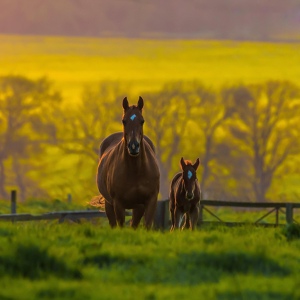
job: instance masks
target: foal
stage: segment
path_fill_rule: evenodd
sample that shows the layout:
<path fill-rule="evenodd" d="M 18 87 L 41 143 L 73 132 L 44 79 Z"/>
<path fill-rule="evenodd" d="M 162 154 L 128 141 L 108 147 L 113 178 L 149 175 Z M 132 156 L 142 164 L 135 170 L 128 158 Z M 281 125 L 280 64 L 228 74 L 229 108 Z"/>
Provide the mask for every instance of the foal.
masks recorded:
<path fill-rule="evenodd" d="M 170 201 L 170 209 L 172 225 L 171 230 L 172 231 L 177 228 L 180 228 L 182 221 L 185 215 L 185 223 L 182 227 L 183 230 L 188 224 L 192 231 L 196 226 L 199 214 L 199 207 L 201 195 L 200 185 L 199 185 L 196 174 L 196 171 L 200 163 L 199 157 L 193 165 L 191 161 L 185 160 L 181 157 L 180 163 L 182 172 L 176 174 L 172 180 L 171 184 L 169 197 Z"/>

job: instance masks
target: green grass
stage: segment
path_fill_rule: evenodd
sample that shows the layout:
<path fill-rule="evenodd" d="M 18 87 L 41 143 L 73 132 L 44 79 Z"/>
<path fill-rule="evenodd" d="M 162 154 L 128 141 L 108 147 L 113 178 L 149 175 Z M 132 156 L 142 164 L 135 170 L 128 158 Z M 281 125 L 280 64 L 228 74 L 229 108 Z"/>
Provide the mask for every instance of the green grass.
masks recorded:
<path fill-rule="evenodd" d="M 0 224 L 0 280 L 1 286 L 0 299 L 197 299 L 201 298 L 206 299 L 296 299 L 300 298 L 299 283 L 300 262 L 299 255 L 300 242 L 299 237 L 288 241 L 282 229 L 268 229 L 249 227 L 228 228 L 224 227 L 200 229 L 194 232 L 168 232 L 152 231 L 148 232 L 141 228 L 135 231 L 128 228 L 112 230 L 106 226 L 86 223 L 80 225 L 68 223 L 60 224 L 44 222 L 22 223 L 1 223 Z"/>
<path fill-rule="evenodd" d="M 47 75 L 63 93 L 69 103 L 76 102 L 80 97 L 83 86 L 87 84 L 92 85 L 102 80 L 117 80 L 131 84 L 132 90 L 128 92 L 129 96 L 134 97 L 146 91 L 158 90 L 165 82 L 177 80 L 199 80 L 209 85 L 219 85 L 240 82 L 261 82 L 272 79 L 289 80 L 300 84 L 300 45 L 296 43 L 273 43 L 251 42 L 215 41 L 181 40 L 150 40 L 128 39 L 99 39 L 93 38 L 16 36 L 0 35 L 0 62 L 1 66 L 0 75 L 19 74 L 34 78 Z"/>

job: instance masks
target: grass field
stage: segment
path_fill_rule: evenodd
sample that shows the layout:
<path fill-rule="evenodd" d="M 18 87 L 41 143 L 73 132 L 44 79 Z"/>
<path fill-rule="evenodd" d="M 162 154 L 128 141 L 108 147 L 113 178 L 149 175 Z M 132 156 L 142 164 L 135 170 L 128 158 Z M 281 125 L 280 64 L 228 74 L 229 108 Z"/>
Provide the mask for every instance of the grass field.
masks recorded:
<path fill-rule="evenodd" d="M 165 82 L 177 80 L 200 80 L 209 85 L 219 85 L 240 82 L 260 82 L 271 79 L 289 80 L 300 84 L 300 44 L 294 43 L 289 44 L 279 43 L 216 41 L 179 40 L 104 39 L 60 37 L 10 36 L 0 35 L 0 75 L 19 74 L 33 78 L 47 76 L 63 94 L 68 103 L 76 102 L 79 98 L 84 84 L 92 85 L 102 80 L 116 80 L 131 83 L 132 90 L 128 92 L 128 96 L 136 97 L 146 91 L 159 89 Z"/>
<path fill-rule="evenodd" d="M 250 227 L 228 228 L 205 228 L 192 232 L 167 232 L 124 229 L 111 230 L 106 225 L 85 223 L 80 225 L 68 223 L 61 224 L 44 222 L 35 223 L 0 223 L 0 299 L 163 299 L 300 299 L 299 283 L 300 263 L 299 259 L 300 239 L 287 241 L 282 229 L 269 229 Z"/>

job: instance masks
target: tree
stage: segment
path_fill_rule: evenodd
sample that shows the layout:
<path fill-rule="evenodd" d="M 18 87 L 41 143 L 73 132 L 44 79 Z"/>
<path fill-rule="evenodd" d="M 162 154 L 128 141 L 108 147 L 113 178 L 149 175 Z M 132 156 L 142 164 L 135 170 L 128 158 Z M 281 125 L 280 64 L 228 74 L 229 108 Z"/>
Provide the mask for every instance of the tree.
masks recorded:
<path fill-rule="evenodd" d="M 235 168 L 240 168 L 244 170 L 243 175 L 236 179 L 240 184 L 244 185 L 248 184 L 254 198 L 260 202 L 266 201 L 266 197 L 268 190 L 271 186 L 273 178 L 280 171 L 280 167 L 284 165 L 288 159 L 299 152 L 299 137 L 300 129 L 299 124 L 300 106 L 299 95 L 300 95 L 298 87 L 289 82 L 270 81 L 264 84 L 255 84 L 244 86 L 235 86 L 223 90 L 223 98 L 228 109 L 233 110 L 233 117 L 228 126 L 237 150 Z"/>
<path fill-rule="evenodd" d="M 168 197 L 169 187 L 170 180 L 179 165 L 180 155 L 184 155 L 180 146 L 181 146 L 182 138 L 186 129 L 188 116 L 190 112 L 189 102 L 184 91 L 184 82 L 167 83 L 160 91 L 151 93 L 144 94 L 146 100 L 145 109 L 145 129 L 144 133 L 150 137 L 155 145 L 157 157 L 160 169 L 160 176 L 161 180 L 160 189 L 161 197 L 165 199 Z M 173 166 L 175 163 L 176 169 Z"/>
<path fill-rule="evenodd" d="M 56 135 L 55 115 L 61 102 L 61 98 L 60 94 L 52 90 L 50 82 L 45 78 L 33 80 L 20 76 L 6 76 L 0 78 L 0 179 L 0 198 L 8 198 L 6 186 L 13 186 L 19 189 L 21 200 L 24 200 L 29 193 L 33 196 L 34 192 L 41 192 L 39 184 L 32 179 L 28 174 L 38 167 L 40 156 L 45 151 L 44 146 L 50 143 L 55 143 Z"/>
<path fill-rule="evenodd" d="M 130 88 L 127 84 L 111 81 L 100 82 L 95 88 L 86 85 L 82 93 L 81 102 L 73 107 L 69 107 L 67 113 L 63 112 L 58 116 L 60 124 L 57 136 L 57 143 L 60 150 L 60 156 L 63 157 L 65 168 L 57 172 L 66 179 L 61 183 L 61 188 L 70 192 L 74 195 L 80 195 L 81 198 L 88 200 L 97 193 L 95 177 L 99 156 L 99 146 L 103 139 L 114 132 L 122 131 L 122 116 L 123 112 L 122 103 L 123 98 L 130 93 Z"/>
<path fill-rule="evenodd" d="M 222 131 L 222 127 L 231 116 L 232 110 L 225 107 L 223 100 L 218 90 L 205 86 L 199 82 L 195 81 L 195 82 L 190 83 L 188 97 L 189 105 L 191 112 L 189 117 L 194 123 L 194 128 L 189 129 L 191 134 L 194 129 L 194 137 L 190 136 L 192 139 L 192 146 L 191 150 L 194 149 L 195 155 L 200 157 L 201 161 L 202 172 L 200 176 L 200 183 L 203 196 L 209 198 L 220 197 L 220 193 L 225 189 L 218 184 L 220 176 L 224 171 L 224 165 L 219 165 L 219 153 L 224 151 L 224 145 L 220 136 L 225 135 L 219 132 Z"/>

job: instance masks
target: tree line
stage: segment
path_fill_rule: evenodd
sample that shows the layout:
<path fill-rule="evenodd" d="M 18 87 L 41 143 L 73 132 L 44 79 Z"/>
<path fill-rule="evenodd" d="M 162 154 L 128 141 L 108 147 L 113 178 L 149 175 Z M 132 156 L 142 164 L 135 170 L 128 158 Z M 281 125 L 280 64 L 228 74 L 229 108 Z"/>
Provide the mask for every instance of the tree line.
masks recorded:
<path fill-rule="evenodd" d="M 215 0 L 207 1 L 203 0 L 193 1 L 170 0 L 160 1 L 140 1 L 74 0 L 53 1 L 49 0 L 29 0 L 25 1 L 13 0 L 0 0 L 0 32 L 6 34 L 49 35 L 100 37 L 163 38 L 204 39 L 249 40 L 276 40 L 294 33 L 294 39 L 299 31 L 298 13 L 299 9 L 299 2 L 294 0 L 287 0 L 283 2 L 279 0 L 273 0 L 271 4 L 266 0 L 253 2 L 247 1 L 227 0 L 225 4 L 223 0 Z"/>
<path fill-rule="evenodd" d="M 213 88 L 196 81 L 190 82 L 171 82 L 164 85 L 159 91 L 147 92 L 141 94 L 145 101 L 144 113 L 145 119 L 144 133 L 152 139 L 155 146 L 161 174 L 161 199 L 167 199 L 170 180 L 179 170 L 179 160 L 181 156 L 194 161 L 198 156 L 202 162 L 198 170 L 198 178 L 202 187 L 203 199 L 240 200 L 257 201 L 261 202 L 282 197 L 290 201 L 300 198 L 296 191 L 291 187 L 291 194 L 282 195 L 281 182 L 289 188 L 289 179 L 295 177 L 299 170 L 297 163 L 300 147 L 299 142 L 300 88 L 289 81 L 271 81 L 254 84 L 239 84 Z M 122 130 L 121 118 L 122 114 L 121 100 L 129 93 L 130 85 L 120 82 L 101 82 L 95 87 L 84 87 L 80 103 L 72 106 L 65 103 L 61 93 L 54 90 L 53 84 L 46 77 L 35 80 L 20 76 L 2 76 L 0 80 L 0 199 L 7 199 L 10 188 L 17 188 L 21 199 L 53 197 L 61 198 L 70 193 L 84 203 L 97 193 L 95 179 L 99 147 L 102 139 L 113 132 Z M 130 103 L 134 104 L 136 99 L 129 99 Z M 288 199 L 293 194 L 294 199 Z"/>

